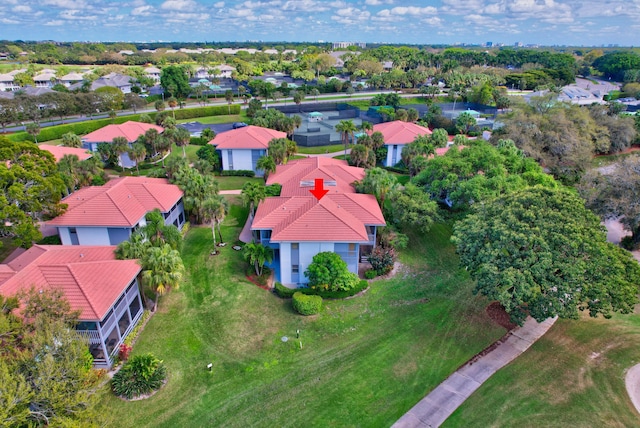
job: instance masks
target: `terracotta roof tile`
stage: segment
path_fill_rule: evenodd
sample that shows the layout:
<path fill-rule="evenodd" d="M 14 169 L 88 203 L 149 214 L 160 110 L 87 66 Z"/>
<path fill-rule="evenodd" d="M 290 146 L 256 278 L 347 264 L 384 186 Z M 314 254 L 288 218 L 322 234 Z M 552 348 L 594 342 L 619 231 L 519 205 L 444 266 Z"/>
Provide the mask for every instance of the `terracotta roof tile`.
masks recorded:
<path fill-rule="evenodd" d="M 76 148 L 60 146 L 49 145 L 45 144 L 41 144 L 38 146 L 41 150 L 45 150 L 53 154 L 53 155 L 58 163 L 65 155 L 76 155 L 80 161 L 88 159 L 92 157 L 92 153 L 82 148 Z"/>
<path fill-rule="evenodd" d="M 291 161 L 285 165 L 280 165 L 276 167 L 276 171 L 268 176 L 267 185 L 278 183 L 282 185 L 281 196 L 308 196 L 308 190 L 314 185 L 315 178 L 323 178 L 325 183 L 325 188 L 329 190 L 330 194 L 354 193 L 353 182 L 364 178 L 364 169 L 350 166 L 346 161 L 328 158 L 318 157 L 307 158 Z M 302 182 L 307 182 L 305 186 L 301 185 Z M 334 186 L 332 182 L 336 182 Z"/>
<path fill-rule="evenodd" d="M 134 227 L 146 213 L 158 208 L 162 212 L 167 212 L 184 195 L 178 186 L 170 184 L 167 179 L 140 177 L 122 177 L 108 182 L 103 186 L 91 186 L 80 189 L 61 201 L 69 206 L 64 214 L 46 223 L 53 226 L 97 226 Z"/>
<path fill-rule="evenodd" d="M 53 246 L 35 245 L 8 264 L 0 265 L 0 292 L 4 295 L 14 295 L 19 291 L 33 286 L 37 289 L 50 288 L 61 288 L 73 310 L 81 310 L 80 320 L 101 320 L 108 310 L 140 271 L 140 267 L 135 260 L 116 260 L 114 254 L 115 246 Z M 15 273 L 9 276 L 10 270 Z"/>
<path fill-rule="evenodd" d="M 155 129 L 161 134 L 165 129 L 158 125 L 131 121 L 129 121 L 118 125 L 115 124 L 109 125 L 90 133 L 82 137 L 82 141 L 95 143 L 106 142 L 110 143 L 115 137 L 122 137 L 126 138 L 128 142 L 132 143 L 134 142 L 149 129 Z"/>
<path fill-rule="evenodd" d="M 433 132 L 427 128 L 410 122 L 398 121 L 393 121 L 379 124 L 373 126 L 373 132 L 381 132 L 384 137 L 385 145 L 398 144 L 407 144 L 413 142 L 417 136 L 424 135 L 428 135 Z"/>
<path fill-rule="evenodd" d="M 267 149 L 269 142 L 273 139 L 282 138 L 286 138 L 287 133 L 257 126 L 246 126 L 244 127 L 220 133 L 212 140 L 208 143 L 214 145 L 218 149 Z"/>

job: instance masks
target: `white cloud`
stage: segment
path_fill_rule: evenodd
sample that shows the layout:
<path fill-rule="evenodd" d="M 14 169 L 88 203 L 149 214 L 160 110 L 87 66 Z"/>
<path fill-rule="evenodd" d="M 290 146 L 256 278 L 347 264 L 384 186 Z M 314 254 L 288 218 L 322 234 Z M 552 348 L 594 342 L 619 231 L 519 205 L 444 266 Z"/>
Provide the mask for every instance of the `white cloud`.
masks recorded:
<path fill-rule="evenodd" d="M 5 24 L 11 25 L 12 24 L 17 24 L 21 23 L 19 21 L 6 18 L 0 18 L 0 23 Z"/>
<path fill-rule="evenodd" d="M 410 6 L 406 7 L 407 6 L 395 7 L 390 10 L 391 15 L 409 15 L 414 16 L 426 14 L 433 14 L 437 13 L 437 8 L 431 6 L 423 7 Z"/>
<path fill-rule="evenodd" d="M 213 6 L 216 8 L 223 8 L 225 6 L 225 2 L 223 1 L 222 1 L 215 3 Z"/>
<path fill-rule="evenodd" d="M 131 11 L 131 15 L 136 16 L 150 16 L 154 10 L 153 6 L 148 5 L 144 5 L 146 6 L 140 6 L 135 8 Z"/>
<path fill-rule="evenodd" d="M 50 20 L 43 24 L 46 26 L 61 26 L 66 24 L 66 21 L 60 20 Z"/>
<path fill-rule="evenodd" d="M 74 10 L 86 8 L 88 6 L 86 2 L 82 0 L 42 0 L 41 4 L 48 6 L 53 6 L 66 9 L 74 9 Z"/>
<path fill-rule="evenodd" d="M 195 9 L 198 5 L 192 0 L 166 0 L 161 6 L 162 9 L 166 10 L 183 11 L 187 11 Z"/>
<path fill-rule="evenodd" d="M 432 26 L 441 26 L 443 22 L 443 21 L 441 18 L 437 17 L 431 17 L 424 19 L 422 22 Z"/>
<path fill-rule="evenodd" d="M 59 17 L 64 19 L 71 20 L 94 21 L 98 20 L 98 16 L 94 14 L 81 14 L 82 11 L 78 10 L 66 10 L 59 13 Z"/>
<path fill-rule="evenodd" d="M 313 0 L 289 0 L 282 5 L 282 9 L 286 11 L 290 11 L 310 13 L 317 13 L 327 11 L 328 9 L 323 2 L 317 2 Z"/>
<path fill-rule="evenodd" d="M 18 5 L 12 8 L 13 13 L 14 12 L 19 13 L 30 13 L 32 10 L 30 6 L 26 5 Z"/>
<path fill-rule="evenodd" d="M 386 4 L 393 4 L 393 0 L 365 0 L 365 4 L 368 5 L 374 6 Z"/>

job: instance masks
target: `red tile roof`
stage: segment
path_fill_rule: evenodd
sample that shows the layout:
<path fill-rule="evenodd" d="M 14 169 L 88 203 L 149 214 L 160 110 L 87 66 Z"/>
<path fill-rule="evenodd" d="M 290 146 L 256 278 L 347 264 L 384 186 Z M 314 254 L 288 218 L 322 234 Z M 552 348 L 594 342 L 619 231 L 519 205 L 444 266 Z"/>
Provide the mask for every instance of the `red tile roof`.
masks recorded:
<path fill-rule="evenodd" d="M 454 145 L 438 148 L 435 149 L 435 154 L 437 156 L 441 156 L 447 153 L 451 147 L 457 147 L 459 151 L 465 148 L 465 146 L 461 145 L 456 146 Z M 430 155 L 429 158 L 432 158 L 434 155 Z"/>
<path fill-rule="evenodd" d="M 92 153 L 86 149 L 82 148 L 76 148 L 60 146 L 49 145 L 45 144 L 41 144 L 38 146 L 41 150 L 45 150 L 53 154 L 53 155 L 58 163 L 65 155 L 76 155 L 79 159 L 81 161 L 88 159 L 92 157 Z"/>
<path fill-rule="evenodd" d="M 252 230 L 265 229 L 272 229 L 271 241 L 278 242 L 307 242 L 311 241 L 352 242 L 369 242 L 365 225 L 377 225 L 381 226 L 386 224 L 378 204 L 373 195 L 355 194 L 347 194 L 343 195 L 329 194 L 318 201 L 314 196 L 273 197 L 265 199 L 259 206 L 251 227 Z"/>
<path fill-rule="evenodd" d="M 114 254 L 115 246 L 57 246 L 36 245 L 9 263 L 0 265 L 0 293 L 7 296 L 13 295 L 21 290 L 30 288 L 43 289 L 58 288 L 62 290 L 73 310 L 81 310 L 80 320 L 101 320 L 108 310 L 141 270 L 136 260 L 116 260 Z"/>
<path fill-rule="evenodd" d="M 329 190 L 329 194 L 355 193 L 352 182 L 363 179 L 365 175 L 364 169 L 356 167 L 349 166 L 347 161 L 329 158 L 319 157 L 313 157 L 291 161 L 285 165 L 280 165 L 276 167 L 276 171 L 268 176 L 267 185 L 278 183 L 282 185 L 281 196 L 309 196 L 308 190 L 315 185 L 314 181 L 317 177 L 324 179 L 325 189 Z M 304 182 L 305 186 L 300 184 Z"/>
<path fill-rule="evenodd" d="M 424 135 L 428 135 L 433 132 L 427 128 L 410 122 L 398 121 L 393 121 L 374 125 L 373 132 L 381 132 L 384 137 L 385 145 L 402 144 L 408 144 L 414 141 L 417 136 Z"/>
<path fill-rule="evenodd" d="M 282 138 L 286 138 L 287 133 L 257 126 L 247 126 L 218 134 L 209 144 L 215 145 L 217 149 L 267 149 L 269 142 L 273 139 Z"/>
<path fill-rule="evenodd" d="M 134 227 L 145 214 L 157 208 L 162 212 L 168 212 L 179 200 L 184 195 L 178 186 L 170 184 L 167 179 L 140 177 L 123 177 L 108 181 L 104 186 L 91 186 L 80 189 L 61 201 L 69 206 L 64 214 L 46 223 L 53 226 L 93 226 Z"/>
<path fill-rule="evenodd" d="M 114 124 L 103 127 L 82 137 L 82 141 L 94 143 L 106 142 L 110 143 L 115 137 L 122 137 L 126 138 L 128 142 L 132 143 L 134 142 L 149 129 L 155 129 L 161 134 L 165 129 L 154 124 L 143 123 L 139 122 L 129 121 L 119 125 Z"/>

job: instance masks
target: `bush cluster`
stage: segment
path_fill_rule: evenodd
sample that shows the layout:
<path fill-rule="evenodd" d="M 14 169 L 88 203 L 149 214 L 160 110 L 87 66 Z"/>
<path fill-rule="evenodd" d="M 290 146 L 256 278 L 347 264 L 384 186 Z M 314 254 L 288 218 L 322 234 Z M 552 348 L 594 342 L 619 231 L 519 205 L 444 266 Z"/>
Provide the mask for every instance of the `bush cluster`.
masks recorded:
<path fill-rule="evenodd" d="M 162 385 L 166 378 L 166 368 L 161 360 L 150 354 L 137 355 L 130 358 L 114 376 L 112 380 L 112 390 L 116 395 L 130 399 L 159 389 Z"/>
<path fill-rule="evenodd" d="M 366 271 L 364 276 L 365 276 L 366 279 L 371 279 L 375 278 L 378 274 L 376 270 L 375 269 L 371 269 Z"/>
<path fill-rule="evenodd" d="M 371 263 L 373 269 L 379 274 L 377 275 L 383 275 L 389 273 L 393 268 L 396 256 L 394 249 L 389 247 L 377 246 L 372 251 L 367 260 Z"/>
<path fill-rule="evenodd" d="M 210 139 L 199 137 L 191 137 L 190 140 L 190 145 L 205 146 L 208 144 L 209 140 Z"/>
<path fill-rule="evenodd" d="M 295 292 L 293 296 L 292 304 L 295 311 L 303 315 L 313 315 L 319 313 L 322 306 L 322 297 L 315 295 L 307 295 L 300 292 Z"/>
<path fill-rule="evenodd" d="M 275 283 L 274 291 L 276 295 L 282 298 L 291 298 L 297 292 L 307 295 L 316 295 L 326 299 L 341 299 L 352 296 L 366 289 L 369 285 L 366 280 L 360 280 L 354 288 L 346 291 L 330 291 L 308 288 L 300 288 L 294 289 L 288 288 L 278 282 Z"/>
<path fill-rule="evenodd" d="M 255 172 L 251 170 L 224 170 L 220 171 L 220 176 L 236 176 L 249 177 L 253 177 L 255 176 Z"/>

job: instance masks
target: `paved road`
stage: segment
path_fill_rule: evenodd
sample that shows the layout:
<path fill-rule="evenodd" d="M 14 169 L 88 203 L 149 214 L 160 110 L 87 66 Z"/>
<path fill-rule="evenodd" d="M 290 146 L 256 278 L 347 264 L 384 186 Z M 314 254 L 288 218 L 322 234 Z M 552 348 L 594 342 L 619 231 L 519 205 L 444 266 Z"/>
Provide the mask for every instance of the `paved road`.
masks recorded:
<path fill-rule="evenodd" d="M 476 390 L 492 375 L 524 352 L 543 335 L 544 335 L 555 322 L 556 318 L 548 319 L 540 323 L 529 317 L 523 326 L 515 329 L 506 335 L 505 341 L 498 341 L 496 346 L 484 355 L 476 359 L 471 360 L 444 381 L 397 421 L 391 428 L 417 428 L 438 427 Z"/>

